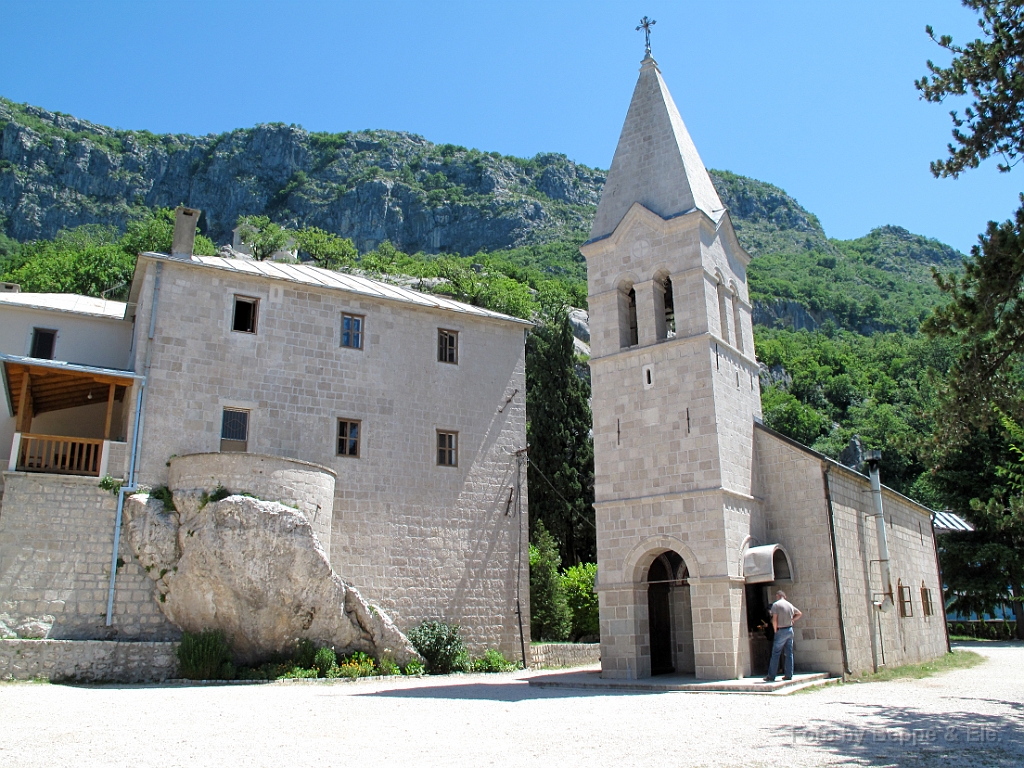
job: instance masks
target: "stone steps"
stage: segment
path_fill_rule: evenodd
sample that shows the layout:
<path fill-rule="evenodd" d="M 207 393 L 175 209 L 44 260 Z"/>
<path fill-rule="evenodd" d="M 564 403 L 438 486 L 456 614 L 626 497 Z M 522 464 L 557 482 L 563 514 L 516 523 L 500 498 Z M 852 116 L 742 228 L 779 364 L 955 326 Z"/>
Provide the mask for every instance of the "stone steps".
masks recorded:
<path fill-rule="evenodd" d="M 541 688 L 572 688 L 615 692 L 682 692 L 731 693 L 770 695 L 787 695 L 799 690 L 839 681 L 825 673 L 797 673 L 791 681 L 779 679 L 771 683 L 764 682 L 759 676 L 729 680 L 699 680 L 690 675 L 665 675 L 637 680 L 615 679 L 604 679 L 600 677 L 600 668 L 595 666 L 568 671 L 535 675 L 528 678 L 529 685 Z"/>

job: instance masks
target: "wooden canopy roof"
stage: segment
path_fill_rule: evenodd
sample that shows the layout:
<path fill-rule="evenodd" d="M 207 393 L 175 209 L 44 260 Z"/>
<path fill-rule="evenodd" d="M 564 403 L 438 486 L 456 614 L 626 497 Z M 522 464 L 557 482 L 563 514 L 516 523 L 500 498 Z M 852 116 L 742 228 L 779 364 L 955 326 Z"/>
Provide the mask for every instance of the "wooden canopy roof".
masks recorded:
<path fill-rule="evenodd" d="M 122 401 L 126 391 L 137 379 L 131 374 L 119 375 L 115 373 L 83 366 L 53 366 L 40 363 L 14 362 L 8 358 L 3 361 L 4 374 L 11 412 L 20 425 L 23 404 L 33 415 L 114 400 Z"/>

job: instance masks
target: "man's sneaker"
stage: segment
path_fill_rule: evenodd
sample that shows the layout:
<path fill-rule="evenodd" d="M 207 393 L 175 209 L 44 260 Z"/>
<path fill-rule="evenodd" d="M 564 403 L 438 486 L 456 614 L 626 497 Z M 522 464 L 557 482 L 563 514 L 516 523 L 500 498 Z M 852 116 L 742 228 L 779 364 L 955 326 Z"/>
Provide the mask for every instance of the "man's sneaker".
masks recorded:
<path fill-rule="evenodd" d="M 783 679 L 785 681 L 790 681 L 794 678 L 791 676 L 784 676 Z"/>
<path fill-rule="evenodd" d="M 764 680 L 762 681 L 769 683 L 775 682 L 775 678 L 771 677 L 766 677 L 762 679 Z"/>

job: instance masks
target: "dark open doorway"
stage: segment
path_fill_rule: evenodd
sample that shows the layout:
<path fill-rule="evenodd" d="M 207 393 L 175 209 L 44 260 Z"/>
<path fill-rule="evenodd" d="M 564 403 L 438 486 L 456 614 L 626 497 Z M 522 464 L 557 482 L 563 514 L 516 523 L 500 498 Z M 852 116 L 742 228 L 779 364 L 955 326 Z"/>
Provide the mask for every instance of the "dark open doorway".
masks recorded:
<path fill-rule="evenodd" d="M 658 557 L 652 564 L 648 573 L 648 605 L 651 670 L 651 675 L 668 674 L 675 671 L 673 655 L 672 634 L 672 623 L 670 605 L 670 580 L 674 578 L 664 557 Z"/>

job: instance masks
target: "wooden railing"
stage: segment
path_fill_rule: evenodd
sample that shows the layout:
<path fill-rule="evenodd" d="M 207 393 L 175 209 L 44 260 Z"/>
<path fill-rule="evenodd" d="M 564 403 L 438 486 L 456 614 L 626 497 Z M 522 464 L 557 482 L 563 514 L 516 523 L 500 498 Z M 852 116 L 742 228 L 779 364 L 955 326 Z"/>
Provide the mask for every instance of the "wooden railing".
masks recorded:
<path fill-rule="evenodd" d="M 99 439 L 77 438 L 56 436 L 38 435 L 23 433 L 20 437 L 16 469 L 20 471 L 45 472 L 59 474 L 98 476 L 100 468 L 104 440 Z"/>

